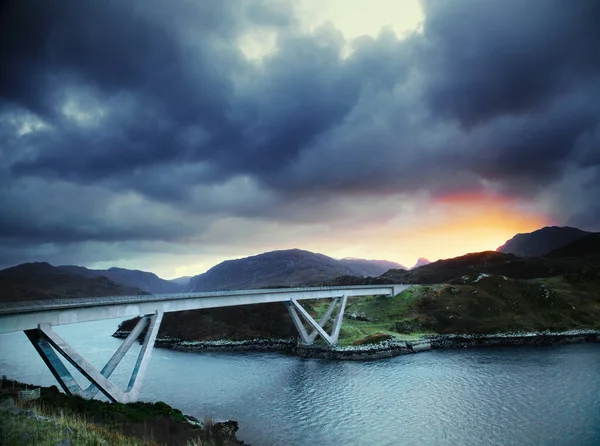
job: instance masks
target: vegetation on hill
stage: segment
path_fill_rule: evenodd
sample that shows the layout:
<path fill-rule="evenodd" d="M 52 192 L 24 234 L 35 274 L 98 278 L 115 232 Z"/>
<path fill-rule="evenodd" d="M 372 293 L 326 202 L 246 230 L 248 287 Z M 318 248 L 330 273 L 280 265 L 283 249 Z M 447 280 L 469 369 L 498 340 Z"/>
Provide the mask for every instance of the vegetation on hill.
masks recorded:
<path fill-rule="evenodd" d="M 530 233 L 517 234 L 503 245 L 496 249 L 498 252 L 509 253 L 522 257 L 535 257 L 542 256 L 555 249 L 559 248 L 587 235 L 589 232 L 584 231 L 571 227 L 559 227 L 554 226 L 550 227 L 545 227 Z"/>
<path fill-rule="evenodd" d="M 584 257 L 595 256 L 600 257 L 600 233 L 592 233 L 570 243 L 567 245 L 552 251 L 544 256 L 548 258 L 571 257 Z M 585 260 L 594 260 L 588 258 Z M 597 257 L 595 260 L 600 260 Z"/>
<path fill-rule="evenodd" d="M 351 339 L 378 331 L 383 331 L 399 337 L 403 334 L 430 333 L 444 334 L 449 333 L 464 334 L 526 331 L 533 332 L 546 330 L 561 331 L 572 329 L 600 329 L 600 285 L 594 290 L 558 277 L 522 281 L 499 276 L 481 274 L 465 276 L 451 284 L 422 285 L 411 287 L 392 299 L 383 297 L 353 298 L 348 305 L 345 331 L 360 330 L 360 333 L 349 334 Z"/>

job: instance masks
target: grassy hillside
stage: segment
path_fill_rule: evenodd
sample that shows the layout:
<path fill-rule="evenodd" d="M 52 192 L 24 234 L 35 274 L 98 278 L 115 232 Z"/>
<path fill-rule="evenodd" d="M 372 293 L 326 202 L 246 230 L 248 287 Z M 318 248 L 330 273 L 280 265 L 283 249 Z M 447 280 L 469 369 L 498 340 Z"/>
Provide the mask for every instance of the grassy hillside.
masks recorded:
<path fill-rule="evenodd" d="M 152 403 L 139 402 L 126 404 L 106 402 L 65 395 L 55 387 L 41 387 L 41 399 L 29 402 L 19 401 L 16 397 L 18 391 L 26 385 L 3 378 L 0 384 L 0 445 L 52 445 L 59 444 L 92 445 L 118 445 L 123 446 L 164 444 L 169 445 L 232 445 L 243 444 L 235 438 L 236 422 L 213 423 L 208 417 L 202 424 L 162 402 Z"/>
<path fill-rule="evenodd" d="M 600 286 L 588 283 L 584 284 L 573 283 L 558 277 L 523 281 L 510 279 L 503 276 L 470 275 L 448 284 L 414 286 L 393 298 L 381 297 L 353 298 L 349 300 L 341 340 L 348 343 L 377 332 L 389 333 L 398 338 L 414 337 L 427 333 L 486 333 L 547 330 L 558 331 L 579 328 L 600 329 Z M 319 316 L 325 311 L 326 303 L 312 303 L 309 309 Z"/>

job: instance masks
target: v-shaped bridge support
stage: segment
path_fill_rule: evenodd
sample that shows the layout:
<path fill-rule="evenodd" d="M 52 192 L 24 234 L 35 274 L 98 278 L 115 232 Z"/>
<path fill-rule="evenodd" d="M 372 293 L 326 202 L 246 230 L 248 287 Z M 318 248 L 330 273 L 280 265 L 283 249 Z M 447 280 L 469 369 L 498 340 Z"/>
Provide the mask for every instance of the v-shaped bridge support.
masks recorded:
<path fill-rule="evenodd" d="M 99 372 L 64 340 L 53 331 L 49 324 L 40 324 L 37 329 L 27 330 L 25 333 L 48 367 L 66 393 L 72 395 L 79 395 L 85 398 L 94 398 L 99 391 L 112 401 L 124 403 L 136 401 L 139 395 L 142 383 L 162 318 L 163 312 L 156 312 L 155 314 L 143 316 L 135 327 L 100 372 Z M 138 337 L 147 328 L 146 335 L 127 387 L 125 391 L 121 391 L 108 379 Z M 62 356 L 90 381 L 90 385 L 85 390 L 80 386 L 57 354 Z"/>
<path fill-rule="evenodd" d="M 318 322 L 294 299 L 285 302 L 293 322 L 297 329 L 303 343 L 308 345 L 313 344 L 316 337 L 319 336 L 330 345 L 337 344 L 347 301 L 347 295 L 345 294 L 341 297 L 334 298 L 327 311 Z M 341 304 L 334 322 L 331 334 L 328 334 L 323 328 L 328 321 L 338 303 Z M 302 321 L 301 317 L 314 329 L 309 335 Z"/>

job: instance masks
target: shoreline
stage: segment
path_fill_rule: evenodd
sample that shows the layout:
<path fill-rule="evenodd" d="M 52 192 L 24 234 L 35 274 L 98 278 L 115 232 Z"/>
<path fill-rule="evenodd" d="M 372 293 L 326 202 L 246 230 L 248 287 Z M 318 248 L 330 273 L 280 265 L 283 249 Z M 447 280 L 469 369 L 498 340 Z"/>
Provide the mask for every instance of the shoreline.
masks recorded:
<path fill-rule="evenodd" d="M 319 345 L 303 345 L 293 339 L 267 339 L 263 338 L 239 341 L 222 340 L 210 341 L 188 341 L 172 338 L 156 338 L 155 347 L 164 348 L 178 351 L 198 353 L 207 352 L 272 352 L 288 354 L 305 358 L 314 358 L 336 360 L 371 360 L 389 358 L 405 354 L 411 354 L 434 349 L 446 349 L 528 345 L 556 345 L 589 342 L 595 343 L 600 342 L 600 330 L 570 330 L 561 332 L 552 332 L 548 331 L 520 333 L 467 334 L 429 335 L 420 340 L 409 341 L 389 340 L 380 343 L 356 346 L 343 346 L 327 347 Z M 112 336 L 118 338 L 125 338 L 130 332 L 117 330 Z"/>
<path fill-rule="evenodd" d="M 537 345 L 558 345 L 588 342 L 596 343 L 600 342 L 600 330 L 577 329 L 560 332 L 543 331 L 539 332 L 511 333 L 479 334 L 462 335 L 460 334 L 438 335 L 429 338 L 433 348 L 437 349 L 450 348 L 468 348 L 502 346 Z"/>

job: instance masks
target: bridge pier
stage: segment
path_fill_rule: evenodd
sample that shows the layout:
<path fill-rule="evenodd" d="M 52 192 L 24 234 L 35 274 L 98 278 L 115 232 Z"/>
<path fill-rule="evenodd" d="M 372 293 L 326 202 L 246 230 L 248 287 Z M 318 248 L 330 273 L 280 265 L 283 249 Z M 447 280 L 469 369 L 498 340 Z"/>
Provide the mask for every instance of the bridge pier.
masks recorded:
<path fill-rule="evenodd" d="M 343 321 L 343 317 L 347 301 L 347 293 L 342 296 L 334 298 L 325 314 L 318 322 L 299 304 L 297 300 L 292 298 L 287 302 L 285 302 L 293 322 L 300 335 L 301 341 L 305 344 L 309 345 L 313 344 L 318 335 L 329 345 L 336 345 L 338 341 L 339 335 Z M 324 325 L 328 322 L 334 310 L 339 302 L 339 309 L 333 324 L 331 335 L 324 330 Z M 309 335 L 301 319 L 308 323 L 313 329 Z"/>
<path fill-rule="evenodd" d="M 156 311 L 154 314 L 143 316 L 129 335 L 109 360 L 100 372 L 99 372 L 62 338 L 53 331 L 50 324 L 39 324 L 37 329 L 24 330 L 27 336 L 65 392 L 71 395 L 77 395 L 87 398 L 93 398 L 101 391 L 110 401 L 125 403 L 137 401 L 140 392 L 142 383 L 163 315 L 163 311 Z M 123 392 L 108 379 L 139 336 L 147 328 L 146 335 L 127 387 Z M 60 358 L 58 354 L 62 356 L 90 381 L 90 385 L 85 390 L 80 386 Z"/>

